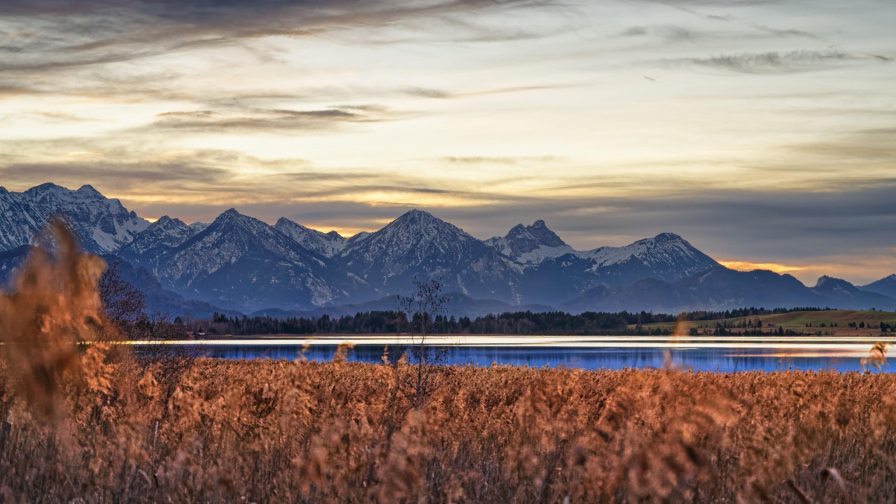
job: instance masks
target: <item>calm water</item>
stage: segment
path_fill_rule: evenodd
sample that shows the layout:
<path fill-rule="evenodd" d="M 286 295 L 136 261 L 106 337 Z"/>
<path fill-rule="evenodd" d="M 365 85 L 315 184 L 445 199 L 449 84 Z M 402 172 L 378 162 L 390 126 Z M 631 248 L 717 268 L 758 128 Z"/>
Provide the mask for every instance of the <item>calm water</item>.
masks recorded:
<path fill-rule="evenodd" d="M 663 368 L 668 353 L 674 366 L 681 369 L 730 372 L 755 370 L 774 371 L 793 369 L 810 370 L 861 371 L 860 360 L 868 355 L 875 342 L 896 340 L 835 337 L 684 337 L 680 338 L 607 336 L 596 337 L 554 336 L 450 336 L 428 338 L 427 344 L 446 348 L 447 364 L 471 364 L 488 367 L 493 364 L 539 367 L 545 366 L 590 369 Z M 199 342 L 167 342 L 155 344 L 189 346 L 204 356 L 229 359 L 292 359 L 303 358 L 319 361 L 330 361 L 341 342 L 355 345 L 348 353 L 348 360 L 380 363 L 387 348 L 394 360 L 410 343 L 408 338 L 368 336 L 330 336 L 304 339 L 271 337 L 251 339 L 207 340 Z M 132 342 L 139 352 L 147 347 L 145 342 Z M 884 367 L 886 373 L 896 368 Z"/>

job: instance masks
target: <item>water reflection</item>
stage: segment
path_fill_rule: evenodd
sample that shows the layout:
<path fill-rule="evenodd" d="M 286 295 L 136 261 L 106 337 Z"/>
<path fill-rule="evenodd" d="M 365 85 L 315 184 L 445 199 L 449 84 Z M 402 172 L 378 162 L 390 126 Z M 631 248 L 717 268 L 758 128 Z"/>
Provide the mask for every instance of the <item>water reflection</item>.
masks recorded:
<path fill-rule="evenodd" d="M 508 339 L 492 337 L 480 340 L 439 341 L 455 345 L 446 347 L 446 362 L 450 364 L 488 366 L 493 364 L 538 367 L 563 367 L 587 369 L 663 368 L 668 351 L 673 366 L 684 370 L 733 372 L 756 370 L 768 371 L 805 370 L 861 371 L 860 359 L 866 356 L 875 340 L 810 338 L 778 340 L 755 338 L 740 338 L 692 339 L 603 337 L 599 338 L 537 337 Z M 330 361 L 342 339 L 337 336 L 310 340 L 278 339 L 199 342 L 168 342 L 172 344 L 187 344 L 195 346 L 200 354 L 208 357 L 230 359 L 293 359 L 304 358 L 316 361 Z M 348 361 L 381 363 L 386 349 L 394 361 L 405 347 L 393 338 L 351 338 L 355 346 L 348 353 Z M 132 342 L 139 353 L 146 346 L 145 342 Z"/>

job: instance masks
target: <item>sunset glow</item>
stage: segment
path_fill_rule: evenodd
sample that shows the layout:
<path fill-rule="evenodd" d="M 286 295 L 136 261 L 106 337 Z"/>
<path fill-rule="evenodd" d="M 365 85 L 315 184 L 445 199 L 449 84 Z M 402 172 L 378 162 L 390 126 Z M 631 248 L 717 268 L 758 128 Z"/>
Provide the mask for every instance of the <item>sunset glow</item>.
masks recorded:
<path fill-rule="evenodd" d="M 0 76 L 0 180 L 5 188 L 18 191 L 48 181 L 75 188 L 87 182 L 141 215 L 208 222 L 229 206 L 272 223 L 282 216 L 350 234 L 373 229 L 414 207 L 431 211 L 482 239 L 501 234 L 517 223 L 543 219 L 576 249 L 622 244 L 667 230 L 680 234 L 711 255 L 731 258 L 726 264 L 808 275 L 810 268 L 796 261 L 831 264 L 830 274 L 854 274 L 853 281 L 871 280 L 893 271 L 879 264 L 858 272 L 835 258 L 885 256 L 894 244 L 886 230 L 894 215 L 896 100 L 896 14 L 887 1 L 833 2 L 614 1 L 594 3 L 440 1 L 297 4 L 269 1 L 160 3 L 126 0 L 107 10 L 100 1 L 44 6 L 17 0 L 0 5 L 0 30 L 6 42 Z"/>

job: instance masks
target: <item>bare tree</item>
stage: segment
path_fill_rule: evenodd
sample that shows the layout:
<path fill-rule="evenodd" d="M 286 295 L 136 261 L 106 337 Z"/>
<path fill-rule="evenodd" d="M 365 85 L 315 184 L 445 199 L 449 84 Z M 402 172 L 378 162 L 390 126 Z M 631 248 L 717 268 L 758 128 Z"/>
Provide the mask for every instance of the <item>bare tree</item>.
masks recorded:
<path fill-rule="evenodd" d="M 132 337 L 136 325 L 145 318 L 145 295 L 122 277 L 117 260 L 108 264 L 99 281 L 97 287 L 107 318 L 117 326 L 128 338 Z"/>
<path fill-rule="evenodd" d="M 422 407 L 430 395 L 442 385 L 441 374 L 438 369 L 445 364 L 448 350 L 444 347 L 434 347 L 426 342 L 434 327 L 437 316 L 444 313 L 447 300 L 441 293 L 442 285 L 438 280 L 420 281 L 416 277 L 413 281 L 416 290 L 411 296 L 398 296 L 397 302 L 399 311 L 408 326 L 408 334 L 411 341 L 410 352 L 412 359 L 413 372 L 405 377 L 402 391 L 416 409 Z"/>

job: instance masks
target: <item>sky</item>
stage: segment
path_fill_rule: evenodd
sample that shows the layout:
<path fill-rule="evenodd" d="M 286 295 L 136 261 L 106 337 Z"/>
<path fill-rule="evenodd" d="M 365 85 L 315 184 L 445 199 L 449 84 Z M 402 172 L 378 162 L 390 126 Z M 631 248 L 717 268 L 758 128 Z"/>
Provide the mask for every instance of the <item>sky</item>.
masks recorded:
<path fill-rule="evenodd" d="M 597 0 L 585 2 L 538 0 L 332 0 L 4 0 L 0 5 L 0 185 L 17 192 L 47 181 L 74 188 L 87 183 L 148 219 L 169 215 L 188 222 L 209 221 L 230 206 L 271 223 L 283 215 L 307 226 L 346 235 L 378 229 L 410 208 L 426 210 L 483 240 L 540 219 L 577 250 L 624 244 L 663 232 L 675 232 L 716 259 L 739 269 L 763 268 L 792 274 L 812 286 L 823 273 L 862 284 L 896 272 L 896 3 L 891 0 Z"/>

